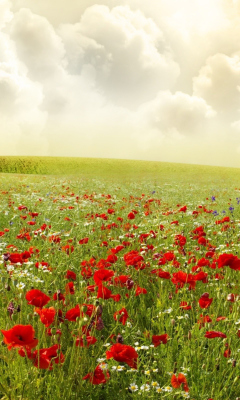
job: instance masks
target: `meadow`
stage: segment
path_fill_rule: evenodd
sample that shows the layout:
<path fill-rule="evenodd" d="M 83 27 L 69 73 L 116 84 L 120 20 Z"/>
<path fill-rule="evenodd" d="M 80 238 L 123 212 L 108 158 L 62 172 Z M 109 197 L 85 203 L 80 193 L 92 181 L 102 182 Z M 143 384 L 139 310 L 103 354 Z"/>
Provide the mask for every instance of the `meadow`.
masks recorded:
<path fill-rule="evenodd" d="M 30 157 L 0 157 L 0 332 L 2 344 L 0 348 L 0 399 L 45 399 L 149 399 L 234 400 L 240 398 L 240 315 L 239 311 L 240 239 L 240 173 L 238 169 L 166 163 L 91 159 L 62 159 Z"/>

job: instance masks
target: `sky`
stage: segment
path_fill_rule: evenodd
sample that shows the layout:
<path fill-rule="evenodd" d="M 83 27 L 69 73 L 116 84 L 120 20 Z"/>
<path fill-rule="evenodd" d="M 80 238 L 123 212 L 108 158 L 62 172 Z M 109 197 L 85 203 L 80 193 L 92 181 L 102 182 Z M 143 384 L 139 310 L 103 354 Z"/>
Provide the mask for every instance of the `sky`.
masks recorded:
<path fill-rule="evenodd" d="M 120 0 L 12 0 L 0 0 L 0 155 L 10 155 L 92 157 L 147 160 L 240 167 L 240 0 Z"/>

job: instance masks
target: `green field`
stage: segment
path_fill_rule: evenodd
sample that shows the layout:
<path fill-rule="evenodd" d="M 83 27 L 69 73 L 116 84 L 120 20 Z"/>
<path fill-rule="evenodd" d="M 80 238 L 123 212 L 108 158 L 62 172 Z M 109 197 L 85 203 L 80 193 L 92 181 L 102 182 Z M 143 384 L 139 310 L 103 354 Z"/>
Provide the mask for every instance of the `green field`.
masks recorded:
<path fill-rule="evenodd" d="M 69 175 L 79 177 L 88 177 L 86 178 L 101 177 L 111 179 L 116 177 L 122 181 L 129 179 L 151 179 L 159 181 L 183 181 L 208 183 L 227 182 L 236 184 L 240 183 L 240 168 L 220 167 L 174 163 L 149 161 L 127 160 L 111 159 L 89 158 L 50 157 L 4 156 L 0 156 L 0 173 L 29 174 L 40 175 Z"/>

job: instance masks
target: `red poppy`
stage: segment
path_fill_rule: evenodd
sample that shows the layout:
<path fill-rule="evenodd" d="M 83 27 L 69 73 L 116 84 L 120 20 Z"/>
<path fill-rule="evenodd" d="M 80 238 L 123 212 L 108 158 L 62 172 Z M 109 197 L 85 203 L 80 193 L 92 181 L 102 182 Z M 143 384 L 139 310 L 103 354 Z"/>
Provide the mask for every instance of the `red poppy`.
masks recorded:
<path fill-rule="evenodd" d="M 55 316 L 56 312 L 56 311 L 53 306 L 49 308 L 35 309 L 35 311 L 39 314 L 41 322 L 47 327 L 49 327 L 54 321 Z"/>
<path fill-rule="evenodd" d="M 127 283 L 127 282 L 130 277 L 129 275 L 121 275 L 116 277 L 115 276 L 114 281 L 116 285 L 120 285 L 121 287 L 125 287 Z"/>
<path fill-rule="evenodd" d="M 114 274 L 114 271 L 105 269 L 100 269 L 95 272 L 93 278 L 95 282 L 96 285 L 101 285 L 102 283 L 103 282 L 110 281 Z"/>
<path fill-rule="evenodd" d="M 124 308 L 122 308 L 122 309 L 114 313 L 114 318 L 116 322 L 117 320 L 123 324 L 124 325 L 125 325 L 127 320 L 129 316 L 126 309 Z M 117 317 L 120 315 L 120 318 Z"/>
<path fill-rule="evenodd" d="M 33 289 L 27 292 L 25 297 L 28 302 L 29 305 L 32 305 L 36 307 L 41 308 L 44 306 L 51 300 L 49 296 L 45 295 L 44 293 L 37 289 Z"/>
<path fill-rule="evenodd" d="M 171 379 L 171 383 L 174 388 L 178 388 L 182 386 L 180 385 L 183 385 L 183 389 L 185 392 L 189 392 L 189 388 L 187 384 L 187 380 L 184 374 L 180 373 L 179 373 L 177 378 L 175 374 L 172 375 Z"/>
<path fill-rule="evenodd" d="M 209 339 L 219 337 L 224 338 L 228 337 L 225 334 L 219 331 L 207 331 L 205 335 L 205 337 Z"/>
<path fill-rule="evenodd" d="M 67 272 L 65 276 L 66 279 L 75 280 L 76 280 L 76 273 L 72 271 L 68 270 L 67 271 Z"/>
<path fill-rule="evenodd" d="M 75 322 L 78 317 L 80 317 L 80 309 L 79 305 L 76 305 L 75 307 L 71 309 L 66 312 L 65 317 L 66 320 Z"/>
<path fill-rule="evenodd" d="M 35 332 L 33 327 L 30 325 L 15 325 L 14 327 L 7 331 L 1 330 L 1 331 L 4 336 L 4 341 L 7 345 L 9 350 L 14 347 L 27 347 L 31 349 L 32 348 L 36 347 L 38 343 L 38 341 L 34 336 Z"/>
<path fill-rule="evenodd" d="M 165 271 L 160 268 L 159 269 L 155 269 L 150 272 L 153 274 L 154 274 L 159 277 L 165 279 L 169 279 L 171 278 L 171 274 L 169 272 Z"/>
<path fill-rule="evenodd" d="M 139 296 L 141 294 L 147 294 L 147 290 L 144 288 L 140 288 L 142 287 L 137 286 L 135 293 L 135 296 Z"/>
<path fill-rule="evenodd" d="M 68 282 L 65 287 L 66 293 L 67 294 L 71 294 L 72 296 L 75 292 L 75 288 L 73 282 Z"/>
<path fill-rule="evenodd" d="M 63 301 L 64 303 L 65 297 L 60 291 L 59 289 L 57 292 L 53 294 L 53 300 L 56 301 Z"/>
<path fill-rule="evenodd" d="M 168 334 L 165 334 L 161 335 L 153 335 L 152 338 L 152 342 L 154 345 L 154 347 L 158 347 L 161 344 L 166 344 L 168 340 L 169 337 Z"/>
<path fill-rule="evenodd" d="M 209 298 L 209 293 L 204 293 L 200 298 L 198 304 L 199 302 L 199 306 L 203 309 L 204 309 L 208 308 L 211 304 L 213 300 L 213 298 Z"/>
<path fill-rule="evenodd" d="M 115 343 L 107 352 L 106 350 L 106 355 L 107 359 L 114 358 L 114 360 L 118 361 L 119 362 L 124 362 L 128 364 L 131 368 L 137 368 L 137 361 L 138 355 L 134 348 L 128 345 L 126 345 L 119 343 Z"/>
<path fill-rule="evenodd" d="M 200 318 L 197 322 L 200 326 L 199 325 L 199 329 L 200 329 L 205 326 L 206 323 L 208 323 L 212 322 L 212 319 L 207 315 L 203 316 L 201 313 Z"/>
<path fill-rule="evenodd" d="M 104 373 L 101 367 L 104 364 L 99 364 L 93 373 L 89 373 L 84 377 L 81 379 L 86 380 L 88 379 L 91 383 L 95 385 L 104 384 L 109 380 L 110 376 L 109 372 L 108 371 Z"/>
<path fill-rule="evenodd" d="M 94 344 L 98 341 L 97 340 L 95 337 L 87 335 L 83 335 L 82 337 L 77 337 L 76 344 L 77 348 L 78 346 L 83 347 L 89 347 L 89 346 Z"/>
<path fill-rule="evenodd" d="M 131 220 L 135 218 L 135 214 L 132 212 L 130 212 L 127 217 L 127 218 Z"/>
<path fill-rule="evenodd" d="M 225 266 L 229 266 L 231 269 L 236 270 L 240 270 L 240 259 L 237 258 L 239 257 L 232 255 L 234 254 L 223 253 L 225 254 L 220 255 L 217 261 L 218 263 L 218 268 L 222 268 Z"/>
<path fill-rule="evenodd" d="M 87 244 L 89 240 L 89 238 L 87 237 L 82 239 L 79 241 L 79 244 L 83 245 L 81 244 Z"/>
<path fill-rule="evenodd" d="M 111 298 L 112 293 L 111 290 L 106 287 L 102 285 L 99 285 L 98 288 L 97 298 L 100 298 L 107 299 Z"/>
<path fill-rule="evenodd" d="M 47 369 L 51 370 L 53 367 L 53 363 L 57 364 L 61 363 L 62 364 L 65 360 L 64 356 L 62 352 L 59 353 L 60 345 L 56 344 L 48 348 L 44 348 L 39 350 L 35 350 L 29 358 L 33 361 L 33 365 L 38 368 L 43 369 Z"/>
<path fill-rule="evenodd" d="M 184 301 L 181 302 L 179 307 L 185 310 L 188 310 L 192 308 L 190 304 L 189 306 L 188 303 Z"/>

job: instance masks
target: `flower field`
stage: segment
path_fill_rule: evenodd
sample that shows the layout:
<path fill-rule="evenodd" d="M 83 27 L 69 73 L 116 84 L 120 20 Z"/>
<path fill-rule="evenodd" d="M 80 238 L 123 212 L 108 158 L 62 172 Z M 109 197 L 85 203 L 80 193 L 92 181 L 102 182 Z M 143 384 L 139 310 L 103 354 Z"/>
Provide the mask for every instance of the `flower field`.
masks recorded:
<path fill-rule="evenodd" d="M 176 173 L 175 177 L 143 179 L 139 176 L 129 180 L 98 177 L 36 176 L 1 174 L 0 179 L 0 328 L 1 332 L 0 363 L 0 399 L 39 399 L 168 399 L 223 400 L 240 398 L 240 196 L 240 181 L 232 179 L 191 179 L 190 172 L 187 179 Z"/>

